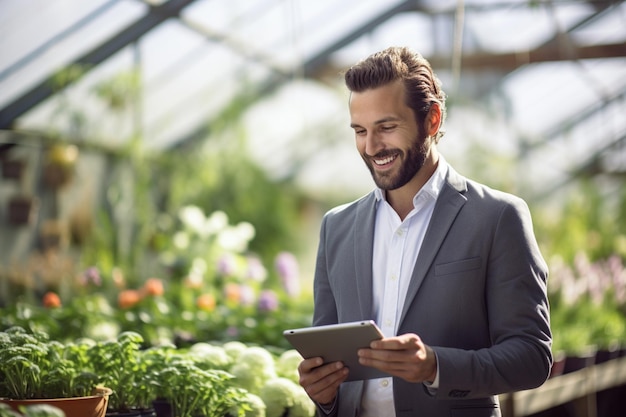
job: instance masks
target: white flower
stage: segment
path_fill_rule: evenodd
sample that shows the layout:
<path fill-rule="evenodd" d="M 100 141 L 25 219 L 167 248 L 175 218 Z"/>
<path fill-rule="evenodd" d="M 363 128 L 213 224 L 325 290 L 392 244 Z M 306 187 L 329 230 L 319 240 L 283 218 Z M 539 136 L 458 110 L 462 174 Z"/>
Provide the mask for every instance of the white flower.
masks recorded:
<path fill-rule="evenodd" d="M 189 228 L 193 231 L 199 234 L 203 233 L 204 226 L 206 219 L 205 215 L 201 208 L 192 205 L 183 207 L 179 212 L 179 217 L 185 226 Z"/>
<path fill-rule="evenodd" d="M 179 231 L 174 234 L 173 239 L 173 243 L 176 248 L 180 250 L 184 250 L 188 248 L 190 243 L 190 241 L 189 237 L 187 233 L 182 231 Z"/>
<path fill-rule="evenodd" d="M 228 226 L 228 218 L 227 214 L 222 211 L 215 211 L 207 218 L 203 226 L 203 230 L 206 235 L 214 235 L 218 233 Z"/>

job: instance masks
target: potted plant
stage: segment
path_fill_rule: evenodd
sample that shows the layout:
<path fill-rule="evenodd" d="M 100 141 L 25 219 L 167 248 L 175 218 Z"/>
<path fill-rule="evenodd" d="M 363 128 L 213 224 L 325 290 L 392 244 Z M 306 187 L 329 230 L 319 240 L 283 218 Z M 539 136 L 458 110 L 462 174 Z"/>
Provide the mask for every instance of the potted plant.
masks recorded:
<path fill-rule="evenodd" d="M 29 224 L 32 220 L 35 214 L 37 207 L 37 201 L 34 197 L 23 195 L 15 195 L 10 198 L 7 209 L 8 215 L 8 222 L 13 225 L 20 226 Z"/>
<path fill-rule="evenodd" d="M 116 340 L 97 343 L 91 350 L 92 367 L 99 376 L 103 384 L 113 390 L 108 406 L 107 416 L 122 415 L 131 413 L 135 415 L 150 414 L 151 403 L 154 396 L 154 391 L 147 381 L 145 365 L 142 360 L 143 353 L 141 349 L 144 339 L 139 333 L 129 331 L 119 334 Z"/>
<path fill-rule="evenodd" d="M 63 144 L 59 143 L 51 146 L 46 155 L 46 159 L 43 168 L 43 180 L 45 184 L 54 189 L 59 188 L 69 183 L 73 177 L 79 154 L 79 150 L 77 146 L 68 144 Z"/>
<path fill-rule="evenodd" d="M 80 344 L 68 346 L 61 343 L 49 340 L 45 333 L 29 333 L 21 327 L 12 327 L 0 333 L 0 361 L 3 365 L 0 369 L 0 402 L 7 404 L 17 411 L 24 406 L 43 403 L 55 406 L 64 411 L 67 417 L 101 417 L 105 415 L 110 389 L 98 385 L 99 377 L 88 370 L 86 363 L 88 356 L 89 344 Z"/>
<path fill-rule="evenodd" d="M 236 385 L 233 375 L 221 369 L 209 369 L 209 362 L 198 360 L 190 350 L 167 347 L 150 348 L 146 353 L 147 375 L 149 383 L 156 387 L 157 402 L 160 406 L 155 408 L 157 417 L 236 416 L 250 409 L 249 404 L 248 391 Z"/>

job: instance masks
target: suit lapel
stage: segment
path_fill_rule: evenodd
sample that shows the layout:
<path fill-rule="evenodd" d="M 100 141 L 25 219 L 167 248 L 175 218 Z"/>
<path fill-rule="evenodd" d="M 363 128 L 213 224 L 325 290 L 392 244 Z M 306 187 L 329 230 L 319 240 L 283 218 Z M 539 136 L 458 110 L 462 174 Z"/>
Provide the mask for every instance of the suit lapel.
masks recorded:
<path fill-rule="evenodd" d="M 467 190 L 466 180 L 454 171 L 452 167 L 448 167 L 448 172 L 446 181 L 437 200 L 432 217 L 425 235 L 424 240 L 417 258 L 410 283 L 407 292 L 402 314 L 399 323 L 402 323 L 423 281 L 425 276 L 442 244 L 459 211 L 466 201 L 466 197 L 462 193 Z"/>
<path fill-rule="evenodd" d="M 356 277 L 356 296 L 359 302 L 361 318 L 373 318 L 372 308 L 373 304 L 373 272 L 372 267 L 374 231 L 376 207 L 376 199 L 374 193 L 372 192 L 358 203 L 354 228 L 354 253 Z"/>

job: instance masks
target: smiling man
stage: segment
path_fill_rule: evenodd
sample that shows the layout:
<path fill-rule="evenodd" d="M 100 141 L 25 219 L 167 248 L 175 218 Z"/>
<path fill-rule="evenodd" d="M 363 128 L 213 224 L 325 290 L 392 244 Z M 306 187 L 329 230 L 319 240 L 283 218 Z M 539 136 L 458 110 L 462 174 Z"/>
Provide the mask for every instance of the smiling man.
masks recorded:
<path fill-rule="evenodd" d="M 429 63 L 419 54 L 406 48 L 390 47 L 356 64 L 344 74 L 350 93 L 349 110 L 357 148 L 372 175 L 376 188 L 363 198 L 329 211 L 322 221 L 314 282 L 315 308 L 313 325 L 320 325 L 374 319 L 386 337 L 359 351 L 360 363 L 386 372 L 390 377 L 364 381 L 344 382 L 349 371 L 341 362 L 324 363 L 322 358 L 308 358 L 299 365 L 300 383 L 318 406 L 318 414 L 344 417 L 417 416 L 501 416 L 497 394 L 537 387 L 547 379 L 552 362 L 548 304 L 546 291 L 547 269 L 534 237 L 529 209 L 520 198 L 488 188 L 459 175 L 438 152 L 437 145 L 443 134 L 446 97 Z"/>

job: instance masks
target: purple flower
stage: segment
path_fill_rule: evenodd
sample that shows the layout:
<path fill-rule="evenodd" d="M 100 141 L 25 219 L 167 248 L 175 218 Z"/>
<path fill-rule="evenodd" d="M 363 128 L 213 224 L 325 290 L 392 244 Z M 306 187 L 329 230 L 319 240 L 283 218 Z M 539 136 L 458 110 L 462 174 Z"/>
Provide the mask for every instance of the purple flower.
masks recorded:
<path fill-rule="evenodd" d="M 260 311 L 267 312 L 276 311 L 279 306 L 278 298 L 275 292 L 271 290 L 263 290 L 260 294 L 258 302 L 258 307 Z"/>
<path fill-rule="evenodd" d="M 255 300 L 255 292 L 253 288 L 248 285 L 244 285 L 246 284 L 240 286 L 240 298 L 239 302 L 244 306 L 249 306 L 253 304 Z"/>
<path fill-rule="evenodd" d="M 282 284 L 285 291 L 289 296 L 296 296 L 300 293 L 299 270 L 298 262 L 295 256 L 288 252 L 280 252 L 275 259 L 275 267 L 281 279 Z"/>
<path fill-rule="evenodd" d="M 247 260 L 247 268 L 246 277 L 256 282 L 263 282 L 267 277 L 267 271 L 265 267 L 262 263 L 260 259 L 256 257 L 249 257 Z"/>
<path fill-rule="evenodd" d="M 234 256 L 230 253 L 226 253 L 219 258 L 217 265 L 217 270 L 220 275 L 225 276 L 231 276 L 235 274 L 237 267 L 237 262 Z"/>
<path fill-rule="evenodd" d="M 226 331 L 227 335 L 232 338 L 239 336 L 239 331 L 237 327 L 235 326 L 229 326 Z"/>
<path fill-rule="evenodd" d="M 102 282 L 100 274 L 98 268 L 93 266 L 85 270 L 81 276 L 80 279 L 81 284 L 85 286 L 92 284 L 96 286 L 101 286 Z"/>

